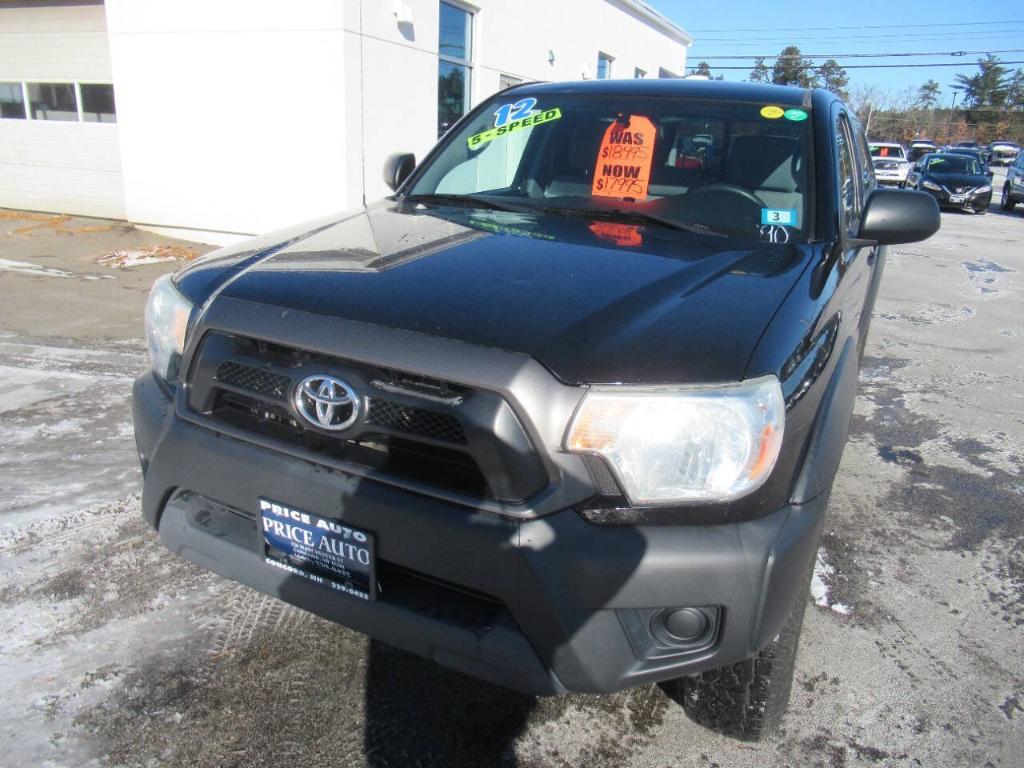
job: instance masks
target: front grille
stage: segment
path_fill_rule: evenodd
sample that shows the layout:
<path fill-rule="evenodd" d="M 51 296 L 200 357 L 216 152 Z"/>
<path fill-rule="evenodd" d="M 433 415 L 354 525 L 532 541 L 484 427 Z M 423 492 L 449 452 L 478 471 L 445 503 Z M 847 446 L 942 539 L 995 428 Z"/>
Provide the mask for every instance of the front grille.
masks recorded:
<path fill-rule="evenodd" d="M 230 361 L 224 363 L 217 368 L 216 377 L 217 381 L 258 394 L 280 399 L 285 399 L 292 380 L 287 376 L 263 369 L 253 367 Z"/>
<path fill-rule="evenodd" d="M 418 436 L 425 437 L 442 442 L 463 444 L 467 442 L 465 432 L 458 419 L 448 415 L 407 406 L 391 401 L 374 398 L 370 401 L 366 420 L 371 424 Z"/>
<path fill-rule="evenodd" d="M 375 479 L 402 481 L 404 487 L 438 488 L 476 499 L 519 503 L 544 488 L 548 475 L 521 423 L 500 394 L 408 372 L 214 331 L 207 334 L 189 368 L 188 408 L 206 425 L 320 462 L 359 474 L 364 466 Z M 347 383 L 363 400 L 366 409 L 352 425 L 341 432 L 326 432 L 297 414 L 290 395 L 301 379 L 318 375 L 334 375 Z"/>
<path fill-rule="evenodd" d="M 289 445 L 331 461 L 348 462 L 376 471 L 484 499 L 492 497 L 485 477 L 472 457 L 461 451 L 378 433 L 368 433 L 353 439 L 344 439 L 306 429 L 284 407 L 232 392 L 222 392 L 217 397 L 212 414 L 220 422 L 260 437 Z"/>

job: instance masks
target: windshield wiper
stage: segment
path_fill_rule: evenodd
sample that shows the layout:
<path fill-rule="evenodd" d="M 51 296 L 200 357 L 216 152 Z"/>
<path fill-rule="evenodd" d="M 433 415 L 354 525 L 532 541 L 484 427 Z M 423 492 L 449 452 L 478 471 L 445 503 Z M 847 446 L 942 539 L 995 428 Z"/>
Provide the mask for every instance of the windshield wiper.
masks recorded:
<path fill-rule="evenodd" d="M 729 237 L 729 235 L 702 224 L 671 219 L 652 213 L 640 210 L 618 209 L 606 209 L 568 208 L 553 206 L 542 206 L 542 210 L 560 214 L 590 218 L 596 218 L 620 220 L 624 219 L 659 225 L 666 228 L 698 234 L 722 237 Z"/>
<path fill-rule="evenodd" d="M 464 207 L 484 208 L 494 210 L 523 213 L 525 208 L 497 201 L 492 199 L 470 194 L 426 193 L 424 194 L 407 195 L 405 199 L 412 202 L 433 203 L 449 203 Z"/>

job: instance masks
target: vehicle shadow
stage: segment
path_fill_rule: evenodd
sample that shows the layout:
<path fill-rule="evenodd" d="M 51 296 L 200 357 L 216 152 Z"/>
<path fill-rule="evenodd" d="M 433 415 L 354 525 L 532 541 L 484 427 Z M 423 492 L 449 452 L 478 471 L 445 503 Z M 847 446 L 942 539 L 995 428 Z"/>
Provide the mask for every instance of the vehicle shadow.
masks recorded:
<path fill-rule="evenodd" d="M 462 766 L 513 766 L 517 764 L 514 745 L 536 704 L 535 698 L 467 677 L 437 664 L 376 641 L 370 641 L 367 659 L 364 746 L 366 763 L 373 768 L 408 765 L 458 768 Z"/>

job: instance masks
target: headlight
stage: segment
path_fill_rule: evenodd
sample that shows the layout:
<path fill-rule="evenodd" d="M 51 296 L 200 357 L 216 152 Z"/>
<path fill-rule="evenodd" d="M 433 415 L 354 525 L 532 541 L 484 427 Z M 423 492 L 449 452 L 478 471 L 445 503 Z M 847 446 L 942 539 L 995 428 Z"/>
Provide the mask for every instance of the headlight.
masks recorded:
<path fill-rule="evenodd" d="M 927 180 L 920 182 L 924 188 L 935 191 L 942 191 L 942 187 L 939 185 Z"/>
<path fill-rule="evenodd" d="M 151 361 L 156 372 L 166 380 L 173 380 L 177 375 L 178 362 L 183 351 L 188 324 L 193 307 L 175 288 L 170 275 L 164 275 L 155 282 L 148 299 L 145 312 L 145 319 L 147 343 Z"/>
<path fill-rule="evenodd" d="M 974 190 L 974 196 L 985 194 L 991 192 L 992 188 L 989 184 L 988 186 L 979 187 Z"/>
<path fill-rule="evenodd" d="M 774 467 L 782 444 L 785 406 L 778 378 L 770 376 L 736 385 L 711 388 L 618 388 L 592 389 L 584 398 L 571 423 L 566 438 L 567 451 L 600 455 L 607 461 L 629 499 L 636 506 L 692 501 L 727 501 L 744 495 L 763 485 Z"/>

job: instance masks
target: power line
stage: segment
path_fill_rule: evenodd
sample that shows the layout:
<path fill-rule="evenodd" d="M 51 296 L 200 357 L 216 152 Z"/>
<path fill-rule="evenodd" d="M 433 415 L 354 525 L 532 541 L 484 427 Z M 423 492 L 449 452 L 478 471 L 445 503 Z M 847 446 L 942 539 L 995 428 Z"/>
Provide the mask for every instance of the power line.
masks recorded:
<path fill-rule="evenodd" d="M 1023 24 L 1024 20 L 1009 20 L 1004 21 L 949 22 L 924 24 L 890 25 L 872 25 L 809 27 L 790 28 L 789 32 L 828 30 L 873 29 L 920 28 L 979 26 L 997 25 L 1002 26 L 1013 24 Z M 689 30 L 694 33 L 741 32 L 757 32 L 764 31 L 763 27 L 758 28 L 740 29 L 735 28 L 721 29 Z"/>
<path fill-rule="evenodd" d="M 846 58 L 880 58 L 903 57 L 932 56 L 952 56 L 956 57 L 1000 53 L 1022 53 L 1024 49 L 1000 49 L 985 51 L 980 50 L 970 51 L 922 52 L 874 53 L 809 54 L 769 55 L 753 55 L 747 54 L 703 56 L 695 57 L 702 61 L 719 60 L 754 59 L 787 59 Z"/>
<path fill-rule="evenodd" d="M 959 63 L 918 63 L 896 64 L 874 64 L 852 65 L 843 65 L 842 69 L 891 68 L 914 68 L 937 67 L 962 67 L 977 66 L 977 63 L 961 62 Z M 722 66 L 716 65 L 713 70 L 742 70 L 747 71 L 752 68 L 748 66 Z M 1015 60 L 1013 61 L 1002 61 L 999 63 L 1003 65 L 1012 64 L 1024 64 L 1024 60 Z"/>
<path fill-rule="evenodd" d="M 966 37 L 975 37 L 982 36 L 986 38 L 1019 37 L 1023 32 L 1019 29 L 1000 31 L 974 31 L 943 33 L 929 33 L 910 36 L 904 33 L 882 34 L 870 34 L 860 35 L 854 34 L 839 36 L 807 36 L 786 34 L 786 38 L 801 42 L 831 42 L 861 39 L 878 40 L 882 39 L 903 40 L 907 39 L 924 40 L 962 39 Z M 699 37 L 695 43 L 726 43 L 734 45 L 776 41 L 780 39 L 779 34 L 762 36 L 726 37 Z"/>

